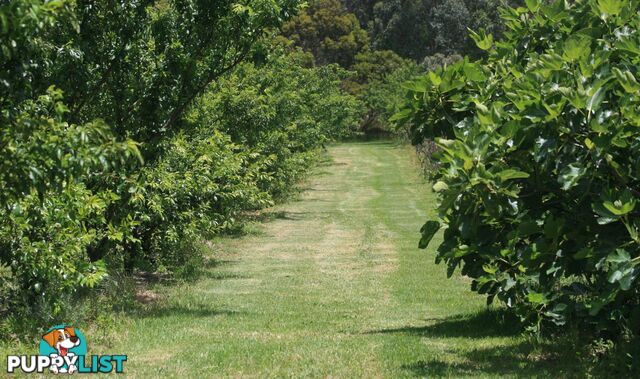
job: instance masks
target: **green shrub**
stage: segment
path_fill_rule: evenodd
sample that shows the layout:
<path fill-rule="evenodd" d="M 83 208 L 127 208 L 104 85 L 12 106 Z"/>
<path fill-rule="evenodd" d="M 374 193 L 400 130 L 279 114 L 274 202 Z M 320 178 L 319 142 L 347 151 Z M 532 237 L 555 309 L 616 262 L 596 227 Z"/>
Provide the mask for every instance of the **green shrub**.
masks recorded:
<path fill-rule="evenodd" d="M 135 213 L 140 221 L 134 232 L 137 243 L 131 257 L 135 262 L 122 262 L 131 266 L 151 271 L 161 269 L 171 271 L 179 269 L 191 258 L 189 252 L 197 253 L 190 245 L 204 236 L 209 236 L 229 228 L 240 215 L 242 211 L 262 208 L 271 203 L 268 195 L 260 191 L 256 184 L 256 177 L 259 173 L 253 162 L 250 154 L 231 142 L 229 137 L 214 129 L 199 128 L 195 133 L 178 135 L 169 142 L 162 159 L 143 169 L 139 179 L 139 186 L 132 187 L 128 210 Z"/>
<path fill-rule="evenodd" d="M 560 325 L 569 322 L 612 333 L 640 333 L 640 294 L 637 280 L 640 269 L 640 220 L 637 205 L 640 194 L 640 139 L 640 83 L 640 32 L 639 2 L 635 0 L 578 0 L 573 2 L 528 0 L 526 8 L 504 9 L 505 39 L 494 43 L 490 35 L 472 33 L 479 47 L 489 51 L 489 58 L 479 62 L 461 61 L 418 78 L 407 86 L 411 89 L 407 102 L 395 118 L 409 126 L 414 143 L 433 137 L 442 151 L 436 156 L 440 166 L 434 188 L 439 194 L 438 212 L 445 227 L 443 243 L 438 247 L 437 262 L 446 262 L 450 276 L 458 268 L 473 280 L 472 289 L 487 296 L 489 303 L 496 298 L 520 313 L 536 331 L 546 321 Z M 430 221 L 423 227 L 420 247 L 425 247 L 440 227 L 439 221 Z"/>
<path fill-rule="evenodd" d="M 100 121 L 77 126 L 64 121 L 67 110 L 60 91 L 52 88 L 46 94 L 33 101 L 24 101 L 15 107 L 15 112 L 4 118 L 10 124 L 0 132 L 1 159 L 0 164 L 0 245 L 0 263 L 11 269 L 11 273 L 5 276 L 15 290 L 4 299 L 15 312 L 18 308 L 47 309 L 44 313 L 31 314 L 34 319 L 40 316 L 54 317 L 61 309 L 65 296 L 83 287 L 94 287 L 106 274 L 106 268 L 103 261 L 91 261 L 86 251 L 96 239 L 107 237 L 108 231 L 118 229 L 105 219 L 105 209 L 118 198 L 110 191 L 92 191 L 86 184 L 94 177 L 103 175 L 118 167 L 123 167 L 133 157 L 140 154 L 132 141 L 117 142 L 106 125 Z"/>
<path fill-rule="evenodd" d="M 273 198 L 284 195 L 291 186 L 307 168 L 313 157 L 313 151 L 332 140 L 348 135 L 356 130 L 362 111 L 362 104 L 354 97 L 340 89 L 341 80 L 348 74 L 336 65 L 313 68 L 305 67 L 306 59 L 304 54 L 294 53 L 287 55 L 275 56 L 265 65 L 258 67 L 252 64 L 244 64 L 205 95 L 194 108 L 189 117 L 194 123 L 211 128 L 216 128 L 229 135 L 233 142 L 248 150 L 259 170 L 256 179 L 259 188 Z"/>
<path fill-rule="evenodd" d="M 391 51 L 372 51 L 368 50 L 357 55 L 353 69 L 356 74 L 354 78 L 346 82 L 348 89 L 358 97 L 365 105 L 367 110 L 359 128 L 366 133 L 382 130 L 389 130 L 389 119 L 397 110 L 404 100 L 404 91 L 401 84 L 418 75 L 421 71 L 419 67 L 415 62 L 402 58 Z"/>

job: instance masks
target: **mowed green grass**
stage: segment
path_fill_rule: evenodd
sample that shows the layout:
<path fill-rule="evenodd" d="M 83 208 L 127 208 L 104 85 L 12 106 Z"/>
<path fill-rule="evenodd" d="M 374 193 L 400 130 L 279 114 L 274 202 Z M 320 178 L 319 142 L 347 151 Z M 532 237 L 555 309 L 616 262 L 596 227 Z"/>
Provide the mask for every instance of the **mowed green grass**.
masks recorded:
<path fill-rule="evenodd" d="M 469 291 L 470 280 L 457 275 L 447 280 L 445 267 L 433 263 L 439 235 L 427 251 L 417 249 L 420 227 L 433 213 L 435 197 L 419 174 L 410 147 L 389 142 L 344 143 L 329 148 L 329 159 L 302 185 L 303 191 L 295 200 L 264 212 L 264 221 L 251 225 L 251 232 L 242 236 L 222 238 L 211 242 L 203 278 L 189 284 L 152 286 L 151 290 L 161 298 L 133 314 L 119 319 L 115 338 L 106 345 L 99 344 L 92 352 L 128 354 L 127 377 L 353 377 L 471 376 L 562 376 L 579 375 L 573 361 L 548 352 L 544 344 L 534 344 L 511 323 L 505 321 L 501 310 L 486 308 L 485 299 Z"/>

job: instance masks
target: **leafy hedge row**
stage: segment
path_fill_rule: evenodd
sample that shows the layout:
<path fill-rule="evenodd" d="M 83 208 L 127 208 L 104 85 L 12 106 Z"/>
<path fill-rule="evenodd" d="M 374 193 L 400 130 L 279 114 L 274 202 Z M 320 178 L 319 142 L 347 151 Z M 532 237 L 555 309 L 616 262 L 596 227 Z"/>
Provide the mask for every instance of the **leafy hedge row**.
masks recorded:
<path fill-rule="evenodd" d="M 305 66 L 303 57 L 270 51 L 265 57 L 265 30 L 278 25 L 296 9 L 297 1 L 276 0 L 219 1 L 215 7 L 196 0 L 105 2 L 17 0 L 0 6 L 0 205 L 0 313 L 4 318 L 3 327 L 26 319 L 33 325 L 60 321 L 69 299 L 99 284 L 108 275 L 139 269 L 177 271 L 186 269 L 199 239 L 233 226 L 244 211 L 262 208 L 286 191 L 310 163 L 314 153 L 325 142 L 349 130 L 359 117 L 360 103 L 338 88 L 343 72 L 333 67 L 317 68 Z M 261 66 L 243 62 L 254 58 Z"/>
<path fill-rule="evenodd" d="M 640 71 L 640 3 L 636 0 L 596 0 L 556 1 L 526 0 L 526 7 L 504 9 L 502 15 L 506 28 L 505 39 L 494 42 L 490 35 L 471 33 L 480 48 L 489 51 L 489 58 L 475 63 L 467 59 L 423 76 L 407 84 L 410 95 L 395 120 L 408 125 L 415 144 L 434 138 L 441 151 L 435 155 L 440 166 L 433 189 L 439 193 L 439 220 L 426 222 L 420 246 L 425 247 L 444 223 L 444 242 L 438 247 L 437 261 L 447 263 L 449 275 L 458 268 L 473 280 L 472 289 L 487 296 L 489 304 L 496 298 L 518 311 L 535 331 L 546 321 L 561 324 L 577 321 L 593 330 L 640 334 L 640 294 L 638 284 L 640 269 L 640 216 L 637 205 L 640 198 Z"/>

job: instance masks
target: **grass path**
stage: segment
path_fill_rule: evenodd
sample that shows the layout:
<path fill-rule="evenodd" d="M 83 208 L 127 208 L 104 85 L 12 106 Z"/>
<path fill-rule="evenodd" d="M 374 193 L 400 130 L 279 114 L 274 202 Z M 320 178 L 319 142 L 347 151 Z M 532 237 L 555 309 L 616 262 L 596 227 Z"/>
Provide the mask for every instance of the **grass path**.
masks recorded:
<path fill-rule="evenodd" d="M 109 347 L 109 351 L 128 354 L 127 377 L 304 377 L 354 377 L 547 375 L 549 368 L 561 365 L 535 353 L 525 339 L 496 320 L 500 313 L 487 311 L 482 297 L 472 294 L 467 280 L 458 276 L 447 280 L 444 266 L 435 266 L 433 252 L 417 250 L 418 230 L 432 208 L 434 198 L 412 164 L 410 148 L 383 142 L 341 144 L 328 149 L 332 161 L 323 166 L 305 183 L 303 192 L 298 199 L 265 213 L 267 220 L 254 226 L 253 232 L 241 237 L 220 239 L 212 243 L 210 260 L 204 277 L 195 283 L 177 286 L 158 286 L 152 289 L 163 297 L 162 301 L 127 322 L 127 334 Z"/>

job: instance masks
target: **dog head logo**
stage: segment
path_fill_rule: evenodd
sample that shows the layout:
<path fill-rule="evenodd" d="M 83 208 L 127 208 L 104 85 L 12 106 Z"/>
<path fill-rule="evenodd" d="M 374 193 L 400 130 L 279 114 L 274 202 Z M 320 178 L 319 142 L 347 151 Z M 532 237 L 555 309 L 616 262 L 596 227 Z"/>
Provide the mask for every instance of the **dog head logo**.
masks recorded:
<path fill-rule="evenodd" d="M 42 337 L 39 348 L 41 355 L 49 356 L 54 358 L 59 357 L 64 358 L 57 362 L 65 362 L 60 365 L 53 365 L 50 367 L 52 372 L 57 373 L 73 373 L 77 371 L 76 360 L 74 357 L 86 355 L 87 351 L 86 341 L 84 336 L 79 329 L 62 325 L 58 325 L 49 329 Z"/>
<path fill-rule="evenodd" d="M 66 356 L 70 350 L 80 345 L 80 338 L 76 334 L 75 328 L 68 327 L 64 327 L 60 329 L 56 329 L 52 330 L 43 336 L 42 339 L 50 346 L 56 349 L 60 356 Z"/>

